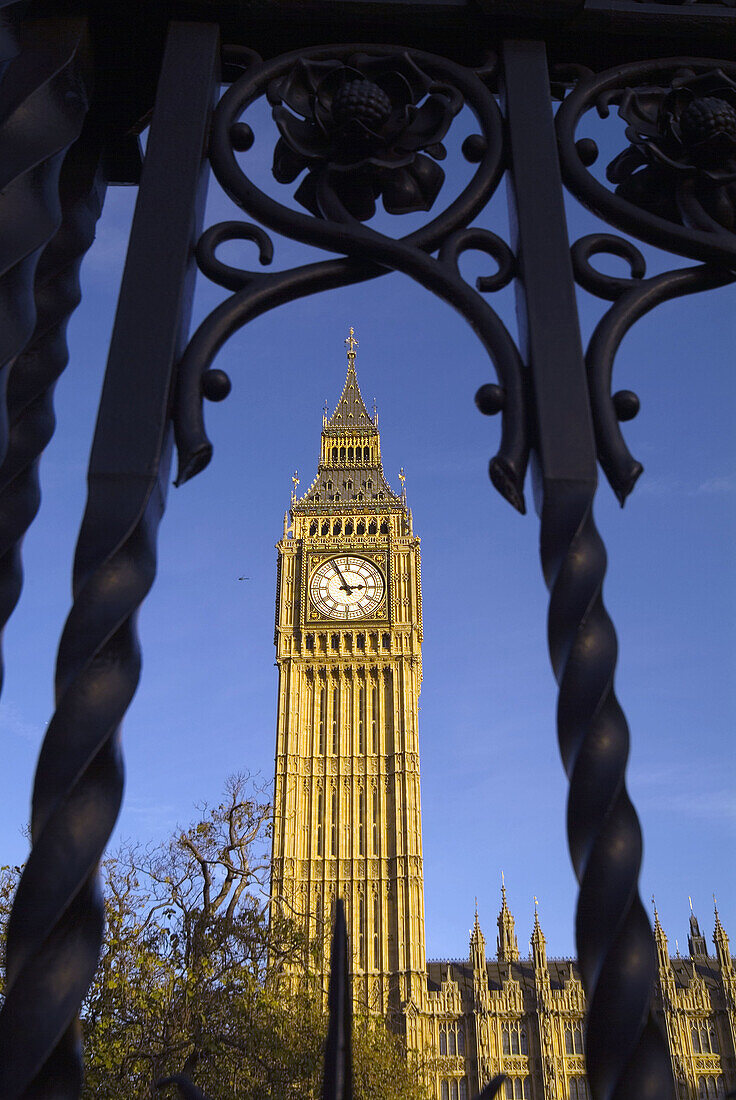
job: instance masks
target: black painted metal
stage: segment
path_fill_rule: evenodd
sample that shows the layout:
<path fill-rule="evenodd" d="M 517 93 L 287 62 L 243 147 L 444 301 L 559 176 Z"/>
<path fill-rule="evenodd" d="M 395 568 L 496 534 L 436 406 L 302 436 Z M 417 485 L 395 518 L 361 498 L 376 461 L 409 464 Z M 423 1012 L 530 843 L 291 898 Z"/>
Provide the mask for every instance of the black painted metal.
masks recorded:
<path fill-rule="evenodd" d="M 140 662 L 134 617 L 155 576 L 156 532 L 165 502 L 173 417 L 182 483 L 210 461 L 201 400 L 226 397 L 228 380 L 210 367 L 223 342 L 253 317 L 295 298 L 401 271 L 455 307 L 475 330 L 499 377 L 477 393 L 481 412 L 503 412 L 503 440 L 489 471 L 498 490 L 523 512 L 527 456 L 533 447 L 544 575 L 550 589 L 549 646 L 559 686 L 558 732 L 570 786 L 567 833 L 580 888 L 577 922 L 579 960 L 588 1000 L 587 1068 L 595 1100 L 673 1095 L 666 1043 L 648 1015 L 655 961 L 650 928 L 637 894 L 642 835 L 624 785 L 629 730 L 613 690 L 617 639 L 601 599 L 606 554 L 592 517 L 597 457 L 622 504 L 641 472 L 618 428 L 639 409 L 634 393 L 610 393 L 615 355 L 628 328 L 660 301 L 736 280 L 736 149 L 725 124 L 717 137 L 728 165 L 701 162 L 702 144 L 672 143 L 667 113 L 683 108 L 666 97 L 675 85 L 700 102 L 695 112 L 736 115 L 736 13 L 733 1 L 668 3 L 652 0 L 475 0 L 250 4 L 245 42 L 242 5 L 224 0 L 169 0 L 148 4 L 145 18 L 92 4 L 92 53 L 88 46 L 85 0 L 31 0 L 17 38 L 0 27 L 0 115 L 0 380 L 9 374 L 10 441 L 0 451 L 0 625 L 9 617 L 20 591 L 20 541 L 39 504 L 35 466 L 54 426 L 50 391 L 66 360 L 64 325 L 78 298 L 77 272 L 101 202 L 100 145 L 112 180 L 138 180 L 137 138 L 163 64 L 91 461 L 89 495 L 75 562 L 74 603 L 58 650 L 57 705 L 39 761 L 33 804 L 33 850 L 14 905 L 8 944 L 7 999 L 0 1017 L 0 1096 L 77 1097 L 81 1066 L 75 1017 L 95 965 L 103 929 L 96 866 L 117 815 L 123 786 L 118 727 L 136 688 Z M 288 79 L 308 81 L 312 62 L 329 63 L 337 88 L 347 67 L 373 105 L 386 106 L 372 79 L 393 64 L 436 103 L 438 131 L 401 166 L 385 130 L 373 131 L 371 188 L 393 212 L 439 205 L 441 174 L 427 163 L 462 102 L 475 113 L 480 131 L 462 150 L 478 169 L 462 194 L 414 233 L 396 240 L 363 224 L 371 208 L 364 172 L 347 189 L 329 161 L 349 104 L 334 112 L 316 83 L 300 101 L 301 116 L 321 124 L 305 159 L 284 115 L 275 175 L 281 185 L 293 179 L 300 155 L 309 181 L 297 194 L 308 212 L 297 212 L 255 187 L 242 167 L 251 137 L 242 114 L 263 93 L 280 112 Z M 344 913 L 337 905 L 323 1096 L 350 1098 L 350 998 Z M 700 263 L 646 279 L 643 257 L 629 240 L 606 233 L 591 234 L 568 249 L 559 166 L 568 189 L 617 229 Z M 217 24 L 239 44 L 225 53 L 231 86 L 214 113 L 210 163 L 224 189 L 258 224 L 229 221 L 199 234 L 206 180 L 203 153 L 217 76 Z M 252 240 L 266 266 L 275 251 L 265 228 L 338 254 L 320 263 L 273 273 L 238 270 L 217 260 L 216 249 L 230 239 Z M 609 166 L 617 194 L 593 178 L 594 142 L 574 140 L 583 112 L 615 104 L 629 123 L 631 148 Z M 489 202 L 509 164 L 515 196 L 515 248 L 471 223 Z M 200 269 L 233 294 L 206 318 L 185 348 L 193 285 L 195 244 Z M 572 280 L 611 303 L 582 355 Z M 522 352 L 482 296 L 517 278 Z M 468 287 L 457 262 L 468 248 L 490 255 L 499 270 Z M 557 65 L 556 88 L 574 86 L 558 110 L 556 152 L 545 53 Z M 604 251 L 628 260 L 630 278 L 604 276 L 590 261 Z M 663 126 L 642 116 L 649 95 L 659 96 Z M 202 1093 L 178 1075 L 160 1082 L 193 1097 Z M 501 78 L 506 102 L 506 131 L 494 94 Z M 93 86 L 95 120 L 80 137 Z M 412 49 L 375 44 L 378 37 L 411 42 Z M 166 39 L 166 19 L 183 15 L 197 23 L 173 24 Z M 481 1094 L 490 1100 L 504 1080 L 498 1076 Z M 636 156 L 649 174 L 631 182 Z M 502 47 L 503 72 L 487 57 Z M 662 149 L 672 168 L 660 173 Z"/>
<path fill-rule="evenodd" d="M 156 532 L 165 502 L 171 444 L 170 409 L 172 375 L 187 334 L 194 280 L 193 248 L 201 221 L 207 178 L 204 158 L 207 130 L 219 74 L 218 28 L 175 24 L 171 28 L 161 74 L 90 463 L 88 502 L 80 534 L 74 570 L 74 603 L 61 639 L 57 668 L 57 705 L 40 756 L 33 795 L 32 850 L 16 895 L 8 932 L 6 1000 L 0 1018 L 0 1095 L 6 1100 L 29 1096 L 77 1097 L 82 1077 L 76 1016 L 96 965 L 102 938 L 103 909 L 96 868 L 117 817 L 124 783 L 119 726 L 138 683 L 141 662 L 134 617 L 155 576 Z M 170 165 L 176 170 L 176 187 L 171 188 Z"/>
<path fill-rule="evenodd" d="M 8 620 L 19 598 L 22 584 L 21 542 L 38 510 L 40 499 L 38 468 L 40 457 L 54 430 L 53 390 L 68 361 L 66 326 L 81 297 L 79 274 L 81 262 L 94 237 L 95 225 L 101 211 L 105 186 L 100 164 L 99 142 L 86 133 L 71 147 L 64 160 L 59 179 L 59 193 L 62 217 L 60 226 L 42 252 L 36 268 L 34 284 L 36 323 L 25 349 L 12 361 L 7 392 L 9 432 L 7 453 L 0 469 L 0 630 Z"/>
<path fill-rule="evenodd" d="M 674 1085 L 665 1038 L 650 1013 L 657 955 L 650 926 L 637 892 L 642 849 L 639 823 L 624 786 L 629 730 L 613 690 L 617 648 L 614 630 L 601 598 L 607 556 L 591 515 L 597 480 L 595 446 L 578 322 L 544 43 L 514 41 L 504 45 L 503 58 L 516 247 L 519 266 L 519 307 L 522 348 L 530 369 L 534 428 L 535 500 L 541 519 L 541 553 L 544 576 L 551 593 L 548 632 L 553 669 L 559 684 L 558 737 L 569 781 L 568 840 L 580 890 L 576 920 L 578 959 L 586 995 L 586 1070 L 595 1100 L 623 1100 L 631 1097 L 674 1098 Z"/>
<path fill-rule="evenodd" d="M 18 31 L 18 55 L 9 63 L 0 85 L 0 465 L 0 635 L 17 601 L 21 585 L 19 542 L 37 508 L 36 476 L 19 474 L 43 448 L 52 430 L 28 406 L 37 364 L 43 359 L 48 381 L 63 368 L 58 347 L 47 348 L 55 364 L 51 364 L 41 346 L 48 342 L 49 326 L 62 322 L 77 302 L 63 301 L 69 277 L 62 275 L 71 241 L 65 240 L 71 219 L 78 222 L 79 212 L 71 210 L 79 197 L 67 171 L 60 191 L 60 177 L 68 148 L 78 139 L 88 111 L 91 77 L 86 20 L 27 20 Z M 0 690 L 2 685 L 2 658 L 0 653 Z M 90 190 L 91 179 L 80 186 Z M 36 421 L 29 433 L 30 417 Z"/>
<path fill-rule="evenodd" d="M 352 44 L 305 51 L 261 65 L 251 54 L 241 57 L 246 73 L 230 87 L 215 111 L 211 148 L 212 167 L 220 184 L 239 206 L 279 233 L 347 257 L 266 275 L 222 265 L 214 256 L 217 245 L 228 239 L 251 239 L 258 244 L 262 263 L 270 263 L 274 247 L 261 227 L 233 221 L 209 228 L 197 246 L 202 270 L 217 282 L 236 292 L 203 321 L 191 340 L 181 364 L 175 415 L 180 484 L 207 466 L 213 450 L 204 430 L 202 410 L 203 378 L 220 348 L 235 331 L 254 317 L 286 301 L 332 287 L 348 285 L 393 270 L 403 272 L 456 308 L 472 326 L 497 369 L 504 390 L 502 439 L 499 451 L 489 466 L 495 486 L 519 510 L 524 511 L 523 485 L 528 453 L 524 388 L 519 353 L 504 325 L 483 297 L 464 282 L 457 267 L 460 253 L 475 248 L 495 258 L 500 272 L 479 281 L 480 290 L 493 291 L 510 280 L 515 267 L 508 247 L 490 232 L 467 225 L 492 197 L 503 171 L 501 121 L 498 107 L 485 82 L 494 78 L 493 65 L 474 72 L 422 52 L 372 47 L 370 56 L 403 64 L 407 58 L 474 110 L 481 133 L 465 147 L 466 157 L 479 166 L 469 184 L 448 207 L 415 232 L 398 241 L 365 226 L 350 215 L 331 186 L 329 164 L 322 168 L 316 191 L 322 217 L 298 212 L 260 191 L 247 176 L 234 152 L 249 146 L 249 127 L 239 119 L 249 104 L 295 72 L 297 62 L 333 61 L 353 68 L 362 48 Z"/>

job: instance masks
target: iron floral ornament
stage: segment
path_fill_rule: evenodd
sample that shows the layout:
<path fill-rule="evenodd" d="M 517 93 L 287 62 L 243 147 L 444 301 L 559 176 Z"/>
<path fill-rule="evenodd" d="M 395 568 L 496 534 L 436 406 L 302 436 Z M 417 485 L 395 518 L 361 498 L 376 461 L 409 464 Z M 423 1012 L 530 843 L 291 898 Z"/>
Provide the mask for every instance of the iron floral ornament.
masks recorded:
<path fill-rule="evenodd" d="M 294 195 L 298 202 L 316 216 L 326 216 L 325 197 L 329 190 L 350 215 L 361 222 L 373 217 L 379 196 L 388 213 L 399 214 L 431 209 L 444 181 L 444 172 L 436 162 L 446 155 L 441 142 L 464 101 L 454 88 L 435 83 L 405 52 L 382 56 L 355 54 L 343 61 L 300 59 L 289 72 L 269 85 L 267 94 L 281 136 L 274 151 L 273 174 L 279 183 L 292 183 L 306 167 L 307 174 Z"/>
<path fill-rule="evenodd" d="M 623 94 L 618 113 L 627 123 L 626 136 L 631 144 L 607 166 L 607 179 L 617 185 L 616 193 L 636 206 L 674 222 L 707 229 L 711 221 L 731 232 L 736 228 L 736 83 L 718 68 L 696 75 L 692 70 L 685 68 L 675 74 L 669 87 L 630 88 Z"/>

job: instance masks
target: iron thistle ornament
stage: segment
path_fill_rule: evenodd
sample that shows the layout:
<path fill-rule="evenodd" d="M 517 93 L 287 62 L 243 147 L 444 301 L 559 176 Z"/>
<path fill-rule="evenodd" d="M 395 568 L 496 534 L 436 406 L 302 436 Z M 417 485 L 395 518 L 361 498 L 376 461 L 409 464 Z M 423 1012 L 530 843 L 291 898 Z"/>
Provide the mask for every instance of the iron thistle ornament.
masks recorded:
<path fill-rule="evenodd" d="M 294 195 L 298 202 L 316 216 L 328 216 L 325 207 L 331 199 L 330 216 L 335 214 L 334 199 L 351 217 L 364 222 L 373 216 L 379 196 L 388 212 L 397 215 L 431 208 L 445 179 L 443 169 L 435 162 L 447 155 L 441 143 L 453 119 L 462 106 L 462 98 L 455 89 L 434 82 L 405 52 L 387 56 L 353 55 L 344 62 L 336 60 L 299 60 L 289 73 L 269 84 L 268 97 L 281 135 L 274 152 L 273 173 L 278 183 L 291 183 L 306 169 L 307 173 Z"/>

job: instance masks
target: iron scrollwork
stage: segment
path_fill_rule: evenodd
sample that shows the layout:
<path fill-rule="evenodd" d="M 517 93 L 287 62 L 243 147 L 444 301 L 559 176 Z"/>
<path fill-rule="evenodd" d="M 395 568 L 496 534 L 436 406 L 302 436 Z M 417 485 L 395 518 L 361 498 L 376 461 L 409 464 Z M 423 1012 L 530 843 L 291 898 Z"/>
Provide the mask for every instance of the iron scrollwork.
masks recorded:
<path fill-rule="evenodd" d="M 354 284 L 395 270 L 405 273 L 457 309 L 471 324 L 497 369 L 503 393 L 503 429 L 499 452 L 490 462 L 491 478 L 498 489 L 520 512 L 525 510 L 523 486 L 528 457 L 523 371 L 518 349 L 501 320 L 480 294 L 461 278 L 457 258 L 468 249 L 480 250 L 496 260 L 497 272 L 478 281 L 479 291 L 497 290 L 514 276 L 514 259 L 507 245 L 491 232 L 469 225 L 493 195 L 503 172 L 502 119 L 496 102 L 481 74 L 421 51 L 347 45 L 317 48 L 264 63 L 237 50 L 225 55 L 231 63 L 240 61 L 247 68 L 225 93 L 214 114 L 210 157 L 213 171 L 226 193 L 261 225 L 230 222 L 211 227 L 200 240 L 197 252 L 201 270 L 234 293 L 205 319 L 191 339 L 180 366 L 175 420 L 180 484 L 206 466 L 213 450 L 204 430 L 201 398 L 221 399 L 230 387 L 222 372 L 210 370 L 214 356 L 228 338 L 246 322 L 279 304 L 323 290 Z M 445 178 L 438 161 L 445 155 L 441 140 L 464 103 L 473 110 L 482 132 L 465 139 L 463 154 L 478 167 L 462 193 L 420 229 L 397 240 L 362 224 L 373 214 L 378 197 L 391 214 L 432 208 Z M 240 115 L 261 95 L 268 94 L 280 133 L 272 167 L 277 180 L 289 184 L 305 171 L 294 198 L 311 214 L 307 215 L 274 200 L 248 178 L 235 155 L 252 147 L 252 131 Z M 214 252 L 223 241 L 248 238 L 258 245 L 262 265 L 272 262 L 273 246 L 263 227 L 342 256 L 269 275 L 238 269 L 220 262 Z"/>
<path fill-rule="evenodd" d="M 600 319 L 587 347 L 586 362 L 599 461 L 622 506 L 644 468 L 627 449 L 618 423 L 635 417 L 640 403 L 631 391 L 610 392 L 614 362 L 621 342 L 635 321 L 664 301 L 736 281 L 736 65 L 706 59 L 674 58 L 633 64 L 615 70 L 583 75 L 559 108 L 556 121 L 564 181 L 577 198 L 614 227 L 655 246 L 701 262 L 646 278 L 645 257 L 628 239 L 605 233 L 587 235 L 572 246 L 573 265 L 578 283 L 593 294 L 614 303 Z M 588 137 L 575 141 L 576 129 L 585 112 L 595 108 L 604 119 L 616 104 L 629 144 L 607 166 L 606 175 L 614 190 L 609 189 L 588 171 L 598 156 L 596 144 Z M 630 263 L 630 278 L 604 276 L 589 261 L 601 252 L 622 257 Z"/>

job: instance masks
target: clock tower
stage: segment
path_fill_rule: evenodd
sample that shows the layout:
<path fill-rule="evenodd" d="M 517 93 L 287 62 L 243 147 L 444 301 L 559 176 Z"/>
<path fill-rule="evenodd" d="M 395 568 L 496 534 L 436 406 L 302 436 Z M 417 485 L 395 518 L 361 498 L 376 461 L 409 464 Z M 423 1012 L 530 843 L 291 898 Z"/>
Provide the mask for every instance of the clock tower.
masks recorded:
<path fill-rule="evenodd" d="M 275 644 L 279 674 L 271 901 L 303 921 L 316 944 L 325 981 L 329 970 L 328 945 L 334 901 L 344 898 L 350 947 L 352 988 L 356 1010 L 399 1018 L 403 1004 L 422 1001 L 426 980 L 418 738 L 418 699 L 421 682 L 421 608 L 419 539 L 414 536 L 404 488 L 397 495 L 386 481 L 382 466 L 377 414 L 370 416 L 360 394 L 355 368 L 357 342 L 352 329 L 346 342 L 348 363 L 345 385 L 334 412 L 323 420 L 318 474 L 302 497 L 294 490 L 278 550 Z"/>

